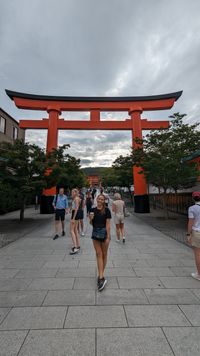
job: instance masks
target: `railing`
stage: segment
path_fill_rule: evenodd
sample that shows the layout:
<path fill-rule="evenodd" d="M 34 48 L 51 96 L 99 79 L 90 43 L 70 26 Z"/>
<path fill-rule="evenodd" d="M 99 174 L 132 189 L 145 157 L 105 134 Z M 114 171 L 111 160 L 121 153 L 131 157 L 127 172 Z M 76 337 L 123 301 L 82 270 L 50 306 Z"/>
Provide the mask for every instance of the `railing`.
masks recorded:
<path fill-rule="evenodd" d="M 193 205 L 191 193 L 176 193 L 178 194 L 172 193 L 168 193 L 167 196 L 167 200 L 166 204 L 169 211 L 174 212 L 180 214 L 187 215 L 187 211 L 189 207 L 189 206 Z M 150 204 L 154 209 L 159 208 L 163 209 L 163 194 L 150 194 L 149 196 L 150 200 Z"/>

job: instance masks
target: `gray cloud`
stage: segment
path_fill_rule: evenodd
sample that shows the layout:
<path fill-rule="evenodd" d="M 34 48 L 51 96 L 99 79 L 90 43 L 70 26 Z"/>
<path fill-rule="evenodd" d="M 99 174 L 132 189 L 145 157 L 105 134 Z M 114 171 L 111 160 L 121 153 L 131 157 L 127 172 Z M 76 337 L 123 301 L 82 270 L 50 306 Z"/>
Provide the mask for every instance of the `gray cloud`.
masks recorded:
<path fill-rule="evenodd" d="M 199 0 L 148 0 L 123 0 L 58 0 L 35 0 L 31 2 L 26 0 L 10 1 L 0 0 L 0 106 L 17 119 L 24 118 L 35 118 L 48 117 L 45 112 L 26 111 L 18 110 L 6 95 L 3 89 L 8 88 L 14 90 L 39 94 L 72 95 L 92 96 L 99 95 L 113 95 L 117 96 L 162 94 L 183 89 L 183 95 L 171 110 L 159 112 L 143 112 L 143 118 L 166 120 L 175 110 L 189 114 L 186 121 L 192 123 L 199 120 L 200 112 L 199 96 L 200 88 L 199 78 L 200 74 L 200 24 L 199 20 L 200 4 Z M 131 135 L 127 132 L 108 132 L 60 131 L 59 136 L 59 143 L 71 143 L 70 153 L 83 160 L 89 160 L 88 164 L 102 165 L 111 164 L 118 154 L 128 152 L 131 142 Z M 28 131 L 26 139 L 44 146 L 46 138 L 46 131 Z M 65 119 L 88 119 L 88 113 L 68 113 L 61 113 Z M 127 119 L 127 113 L 102 113 L 102 119 Z"/>

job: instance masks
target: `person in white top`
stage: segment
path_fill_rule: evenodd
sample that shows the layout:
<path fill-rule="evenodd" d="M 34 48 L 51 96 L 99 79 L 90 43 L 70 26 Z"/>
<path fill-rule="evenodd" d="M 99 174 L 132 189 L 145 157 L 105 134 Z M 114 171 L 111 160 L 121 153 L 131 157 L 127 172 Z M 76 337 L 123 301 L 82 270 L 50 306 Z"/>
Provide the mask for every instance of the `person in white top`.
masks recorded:
<path fill-rule="evenodd" d="M 197 271 L 196 272 L 191 274 L 192 277 L 200 281 L 200 192 L 193 192 L 192 194 L 195 204 L 189 208 L 188 213 L 188 230 L 187 232 L 188 242 L 193 248 L 195 260 L 196 267 Z"/>
<path fill-rule="evenodd" d="M 122 237 L 123 243 L 125 243 L 124 228 L 125 209 L 125 204 L 123 200 L 122 201 L 121 196 L 119 193 L 115 193 L 114 195 L 114 199 L 115 199 L 112 204 L 112 210 L 114 213 L 114 217 L 116 228 L 116 242 L 119 242 L 120 240 L 120 234 Z"/>

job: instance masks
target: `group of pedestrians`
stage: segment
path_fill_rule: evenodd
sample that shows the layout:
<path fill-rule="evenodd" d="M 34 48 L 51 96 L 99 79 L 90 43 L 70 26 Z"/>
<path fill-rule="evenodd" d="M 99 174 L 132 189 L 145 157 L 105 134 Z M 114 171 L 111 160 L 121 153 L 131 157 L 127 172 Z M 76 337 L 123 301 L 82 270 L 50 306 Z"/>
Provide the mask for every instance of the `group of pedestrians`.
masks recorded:
<path fill-rule="evenodd" d="M 92 226 L 92 233 L 91 237 L 96 254 L 98 273 L 97 285 L 99 291 L 103 290 L 107 282 L 104 276 L 107 260 L 107 253 L 110 242 L 110 230 L 111 212 L 108 206 L 109 198 L 102 188 L 98 191 L 87 191 L 85 199 L 81 190 L 77 189 L 73 189 L 71 193 L 72 199 L 71 209 L 69 206 L 67 197 L 64 193 L 64 188 L 60 188 L 59 193 L 54 197 L 53 204 L 55 211 L 55 235 L 53 240 L 55 240 L 59 237 L 60 223 L 62 229 L 61 236 L 65 236 L 64 224 L 65 220 L 65 214 L 71 211 L 70 228 L 70 232 L 73 245 L 69 254 L 77 254 L 80 249 L 80 234 L 84 237 L 84 227 L 83 222 L 85 205 L 87 210 L 87 215 Z M 188 211 L 188 223 L 187 236 L 188 242 L 193 249 L 196 267 L 196 272 L 190 274 L 192 277 L 200 281 L 200 192 L 192 192 L 192 197 L 194 201 L 194 205 L 191 206 Z M 116 243 L 121 240 L 125 243 L 124 227 L 125 205 L 119 193 L 115 193 L 113 202 L 112 203 L 112 210 L 116 227 Z"/>
<path fill-rule="evenodd" d="M 98 271 L 97 286 L 99 291 L 103 290 L 107 282 L 104 276 L 107 260 L 107 253 L 110 242 L 110 230 L 111 212 L 108 206 L 109 202 L 109 198 L 108 194 L 104 193 L 103 188 L 101 188 L 94 193 L 88 190 L 86 194 L 86 200 L 81 190 L 77 189 L 72 189 L 71 195 L 72 199 L 71 207 L 69 210 L 68 198 L 64 193 L 64 189 L 60 188 L 58 194 L 54 197 L 53 204 L 55 211 L 55 235 L 53 240 L 56 240 L 59 236 L 60 222 L 62 229 L 61 235 L 64 236 L 65 232 L 64 228 L 65 214 L 71 211 L 70 226 L 70 233 L 72 240 L 72 247 L 70 251 L 71 255 L 77 254 L 80 250 L 80 235 L 84 237 L 84 227 L 83 222 L 85 205 L 87 210 L 87 215 L 92 226 L 92 232 L 91 237 L 95 251 Z M 112 204 L 112 213 L 113 211 L 116 227 L 116 241 L 119 242 L 121 238 L 124 244 L 125 243 L 124 228 L 125 205 L 119 193 L 114 194 L 114 200 Z"/>

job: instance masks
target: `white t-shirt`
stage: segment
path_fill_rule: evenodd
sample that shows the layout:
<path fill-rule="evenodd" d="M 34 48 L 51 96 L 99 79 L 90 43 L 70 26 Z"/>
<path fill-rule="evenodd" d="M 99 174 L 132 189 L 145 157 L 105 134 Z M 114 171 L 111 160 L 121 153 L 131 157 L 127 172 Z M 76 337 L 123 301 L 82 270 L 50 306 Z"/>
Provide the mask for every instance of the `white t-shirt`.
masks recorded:
<path fill-rule="evenodd" d="M 192 218 L 195 219 L 194 222 L 193 227 L 192 225 L 192 230 L 199 232 L 200 232 L 200 203 L 196 203 L 196 204 L 190 207 L 189 206 L 188 213 L 188 218 Z"/>

